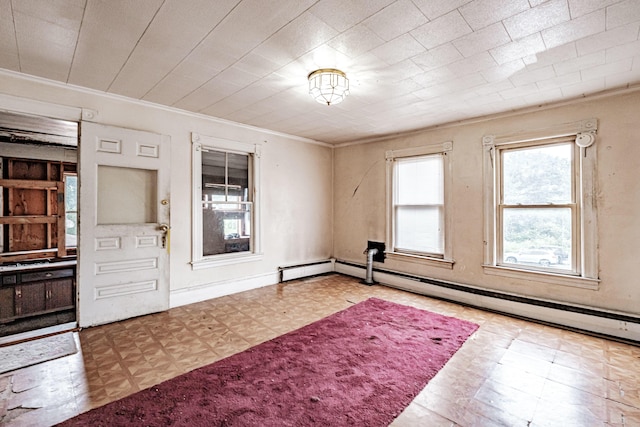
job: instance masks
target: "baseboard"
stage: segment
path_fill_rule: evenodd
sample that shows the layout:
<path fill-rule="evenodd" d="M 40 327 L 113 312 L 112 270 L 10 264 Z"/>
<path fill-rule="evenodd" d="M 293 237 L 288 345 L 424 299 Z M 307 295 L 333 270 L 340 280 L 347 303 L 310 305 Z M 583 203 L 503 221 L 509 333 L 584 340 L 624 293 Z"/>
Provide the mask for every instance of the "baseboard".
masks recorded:
<path fill-rule="evenodd" d="M 327 259 L 325 260 L 315 261 L 302 264 L 291 265 L 279 267 L 277 272 L 223 281 L 208 283 L 192 287 L 175 290 L 170 292 L 170 308 L 177 307 L 202 301 L 275 284 L 284 281 L 334 272 L 335 259 Z"/>
<path fill-rule="evenodd" d="M 629 341 L 640 342 L 640 317 L 627 314 L 539 299 L 483 289 L 461 284 L 441 281 L 385 270 L 374 270 L 374 282 L 420 294 L 519 317 L 587 332 L 614 337 Z M 335 264 L 335 272 L 355 277 L 364 278 L 366 274 L 365 266 L 337 260 Z"/>
<path fill-rule="evenodd" d="M 302 264 L 279 267 L 280 279 L 281 282 L 307 277 L 323 274 L 330 273 L 335 271 L 335 259 L 329 259 Z"/>
<path fill-rule="evenodd" d="M 223 281 L 209 283 L 193 287 L 176 290 L 170 292 L 170 308 L 177 307 L 237 293 L 275 284 L 279 282 L 279 276 L 277 272 Z"/>

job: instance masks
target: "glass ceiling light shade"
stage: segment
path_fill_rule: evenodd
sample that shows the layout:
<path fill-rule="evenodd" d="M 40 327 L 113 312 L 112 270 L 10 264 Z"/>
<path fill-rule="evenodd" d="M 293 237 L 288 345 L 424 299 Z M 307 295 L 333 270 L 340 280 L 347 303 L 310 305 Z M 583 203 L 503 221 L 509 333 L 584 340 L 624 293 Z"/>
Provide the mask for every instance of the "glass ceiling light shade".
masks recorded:
<path fill-rule="evenodd" d="M 344 72 L 336 69 L 324 68 L 312 72 L 308 75 L 309 85 L 309 93 L 319 103 L 328 105 L 337 104 L 343 101 L 345 97 L 349 94 L 349 81 Z"/>

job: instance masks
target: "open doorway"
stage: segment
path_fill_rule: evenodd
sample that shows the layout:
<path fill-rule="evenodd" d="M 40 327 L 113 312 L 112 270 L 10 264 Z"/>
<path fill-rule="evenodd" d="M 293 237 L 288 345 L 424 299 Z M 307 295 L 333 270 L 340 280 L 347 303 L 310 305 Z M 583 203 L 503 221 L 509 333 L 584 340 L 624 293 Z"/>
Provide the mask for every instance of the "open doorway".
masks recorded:
<path fill-rule="evenodd" d="M 76 283 L 78 203 L 78 123 L 42 117 L 0 112 L 0 337 L 8 337 L 58 325 L 75 324 L 77 312 L 77 288 Z"/>

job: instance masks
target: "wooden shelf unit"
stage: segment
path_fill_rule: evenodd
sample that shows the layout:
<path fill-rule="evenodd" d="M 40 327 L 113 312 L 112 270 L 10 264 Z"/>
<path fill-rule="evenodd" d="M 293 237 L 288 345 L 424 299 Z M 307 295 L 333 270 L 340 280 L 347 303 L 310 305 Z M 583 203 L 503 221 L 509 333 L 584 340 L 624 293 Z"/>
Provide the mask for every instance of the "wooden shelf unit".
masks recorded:
<path fill-rule="evenodd" d="M 65 216 L 64 177 L 65 173 L 75 174 L 77 170 L 76 164 L 58 161 L 9 158 L 3 158 L 2 163 L 2 171 L 0 182 L 2 210 L 0 214 L 1 241 L 0 262 L 13 262 L 43 258 L 59 258 L 75 254 L 75 248 L 67 248 L 65 236 Z"/>

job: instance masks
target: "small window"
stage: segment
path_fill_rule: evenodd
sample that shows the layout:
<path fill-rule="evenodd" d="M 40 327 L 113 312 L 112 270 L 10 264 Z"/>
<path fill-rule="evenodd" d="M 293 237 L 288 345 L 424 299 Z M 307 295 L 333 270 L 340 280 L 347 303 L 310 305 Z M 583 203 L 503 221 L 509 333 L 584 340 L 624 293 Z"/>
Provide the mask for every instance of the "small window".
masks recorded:
<path fill-rule="evenodd" d="M 78 183 L 77 174 L 72 174 L 64 173 L 64 182 L 65 224 L 65 245 L 67 249 L 73 248 L 77 248 L 78 213 L 77 200 Z"/>
<path fill-rule="evenodd" d="M 449 158 L 452 142 L 442 144 L 387 152 L 388 187 L 390 191 L 388 195 L 388 226 L 387 247 L 392 248 L 387 254 L 423 262 L 432 261 L 439 265 L 443 262 L 448 266 L 452 266 L 450 250 L 448 243 L 448 224 L 447 215 L 449 180 Z"/>
<path fill-rule="evenodd" d="M 488 222 L 486 239 L 485 270 L 490 273 L 519 277 L 517 271 L 545 274 L 539 279 L 547 282 L 592 287 L 597 276 L 595 212 L 593 204 L 588 202 L 593 195 L 595 159 L 596 149 L 590 145 L 595 141 L 595 129 L 588 133 L 570 132 L 565 136 L 496 139 L 492 137 L 485 139 L 486 218 Z M 586 147 L 583 141 L 590 141 Z"/>
<path fill-rule="evenodd" d="M 258 146 L 206 137 L 194 134 L 193 156 L 194 166 L 194 258 L 192 264 L 197 268 L 240 262 L 252 259 L 259 253 L 257 186 L 259 159 Z"/>

